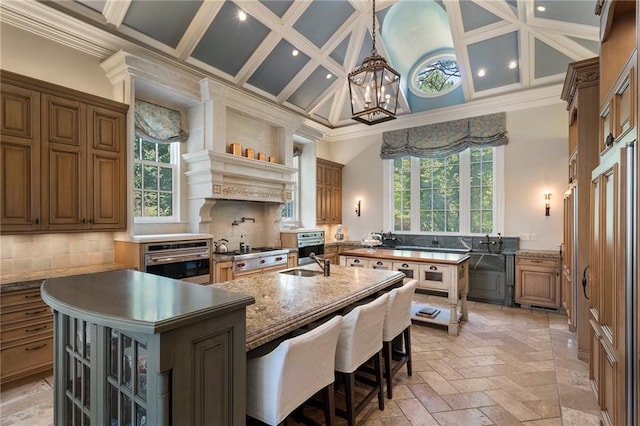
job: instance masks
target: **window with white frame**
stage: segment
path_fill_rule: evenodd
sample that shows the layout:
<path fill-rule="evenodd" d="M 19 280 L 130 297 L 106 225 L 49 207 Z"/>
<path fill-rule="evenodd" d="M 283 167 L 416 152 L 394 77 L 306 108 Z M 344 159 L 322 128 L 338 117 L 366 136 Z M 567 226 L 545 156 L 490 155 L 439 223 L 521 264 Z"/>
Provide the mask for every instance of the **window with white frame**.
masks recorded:
<path fill-rule="evenodd" d="M 292 192 L 292 199 L 286 203 L 281 212 L 281 216 L 284 218 L 295 219 L 298 217 L 299 208 L 299 156 L 293 156 L 293 167 L 298 170 L 298 172 L 294 174 L 294 188 Z"/>
<path fill-rule="evenodd" d="M 416 233 L 475 233 L 480 234 L 496 232 L 499 203 L 498 189 L 495 177 L 499 170 L 500 163 L 497 159 L 498 148 L 471 148 L 443 158 L 433 159 L 429 158 L 403 157 L 389 161 L 391 165 L 392 193 L 392 230 Z"/>
<path fill-rule="evenodd" d="M 159 143 L 148 141 L 136 133 L 134 144 L 134 215 L 136 219 L 158 220 L 163 221 L 176 219 L 177 179 L 177 147 L 178 143 Z"/>

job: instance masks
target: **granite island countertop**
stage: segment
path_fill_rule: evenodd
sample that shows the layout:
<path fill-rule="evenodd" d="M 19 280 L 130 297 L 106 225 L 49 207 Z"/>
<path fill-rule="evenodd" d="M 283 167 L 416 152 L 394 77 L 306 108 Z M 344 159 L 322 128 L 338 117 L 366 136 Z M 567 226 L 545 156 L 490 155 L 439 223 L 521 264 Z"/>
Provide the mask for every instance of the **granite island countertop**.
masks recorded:
<path fill-rule="evenodd" d="M 411 250 L 382 249 L 378 248 L 374 249 L 362 248 L 341 252 L 340 256 L 347 256 L 362 257 L 378 259 L 388 259 L 402 261 L 410 261 L 457 265 L 469 259 L 469 255 L 465 254 L 434 252 L 430 252 Z"/>
<path fill-rule="evenodd" d="M 311 322 L 338 311 L 381 290 L 401 284 L 404 274 L 396 271 L 384 271 L 331 265 L 331 275 L 325 278 L 321 273 L 312 277 L 301 277 L 275 272 L 209 285 L 213 287 L 252 296 L 256 303 L 247 307 L 246 320 L 246 349 L 249 351 L 274 340 Z M 297 269 L 319 270 L 318 266 L 314 264 Z"/>

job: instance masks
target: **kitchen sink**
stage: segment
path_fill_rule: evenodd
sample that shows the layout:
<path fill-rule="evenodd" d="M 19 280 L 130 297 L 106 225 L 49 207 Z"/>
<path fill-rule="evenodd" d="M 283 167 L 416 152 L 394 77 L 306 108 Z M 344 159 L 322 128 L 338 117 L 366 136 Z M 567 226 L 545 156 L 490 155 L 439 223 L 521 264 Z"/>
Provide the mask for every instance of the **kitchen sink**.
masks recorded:
<path fill-rule="evenodd" d="M 284 274 L 291 275 L 301 277 L 311 277 L 324 274 L 323 273 L 322 271 L 321 271 L 305 269 L 293 269 L 289 270 L 282 271 L 279 273 Z"/>

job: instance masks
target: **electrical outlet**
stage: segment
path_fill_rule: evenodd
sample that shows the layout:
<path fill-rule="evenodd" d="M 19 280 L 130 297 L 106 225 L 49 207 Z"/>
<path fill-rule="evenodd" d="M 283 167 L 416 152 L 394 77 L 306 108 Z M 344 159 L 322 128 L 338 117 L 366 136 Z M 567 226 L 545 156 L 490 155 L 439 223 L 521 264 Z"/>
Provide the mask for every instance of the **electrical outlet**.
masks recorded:
<path fill-rule="evenodd" d="M 520 233 L 519 235 L 519 239 L 522 241 L 527 241 L 531 240 L 531 234 L 527 233 Z"/>
<path fill-rule="evenodd" d="M 532 233 L 531 236 L 531 241 L 537 241 L 537 234 Z"/>

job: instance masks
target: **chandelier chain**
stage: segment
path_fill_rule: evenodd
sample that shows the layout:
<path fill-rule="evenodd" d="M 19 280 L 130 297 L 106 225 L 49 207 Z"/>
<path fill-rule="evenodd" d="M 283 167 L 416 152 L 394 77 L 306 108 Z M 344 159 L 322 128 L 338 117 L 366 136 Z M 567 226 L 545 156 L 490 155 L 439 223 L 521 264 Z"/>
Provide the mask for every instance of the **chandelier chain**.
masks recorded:
<path fill-rule="evenodd" d="M 372 48 L 372 56 L 377 56 L 376 41 L 376 27 L 375 10 L 376 12 L 375 5 L 375 0 L 373 0 L 373 4 L 372 25 L 372 41 L 373 39 Z"/>

